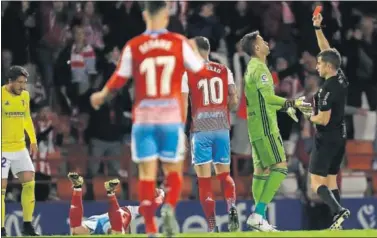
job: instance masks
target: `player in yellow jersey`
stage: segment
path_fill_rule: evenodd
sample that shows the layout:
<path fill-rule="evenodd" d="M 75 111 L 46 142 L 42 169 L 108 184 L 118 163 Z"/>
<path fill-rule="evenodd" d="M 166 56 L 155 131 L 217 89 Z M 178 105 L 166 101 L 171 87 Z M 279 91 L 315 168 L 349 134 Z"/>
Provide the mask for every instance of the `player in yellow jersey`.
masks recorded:
<path fill-rule="evenodd" d="M 26 236 L 38 236 L 31 223 L 35 205 L 35 170 L 28 151 L 26 147 L 24 130 L 26 131 L 30 139 L 30 152 L 32 155 L 38 152 L 37 142 L 34 128 L 30 113 L 30 102 L 29 93 L 25 90 L 27 79 L 29 75 L 27 71 L 22 66 L 11 66 L 8 77 L 9 83 L 1 88 L 2 92 L 1 105 L 2 110 L 1 114 L 2 120 L 1 151 L 1 160 L 2 192 L 1 196 L 2 202 L 2 224 L 1 236 L 6 235 L 4 226 L 5 214 L 5 204 L 4 200 L 9 170 L 10 168 L 13 174 L 18 178 L 22 184 L 21 203 L 23 211 L 23 234 Z"/>

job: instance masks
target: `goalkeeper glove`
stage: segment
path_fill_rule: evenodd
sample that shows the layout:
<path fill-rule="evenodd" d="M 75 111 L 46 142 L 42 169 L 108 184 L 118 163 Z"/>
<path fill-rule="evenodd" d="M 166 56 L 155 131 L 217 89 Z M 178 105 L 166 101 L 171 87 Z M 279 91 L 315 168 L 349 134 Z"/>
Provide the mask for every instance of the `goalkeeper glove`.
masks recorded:
<path fill-rule="evenodd" d="M 298 109 L 304 114 L 310 113 L 312 112 L 312 108 L 311 103 L 309 103 L 305 102 L 305 96 L 301 97 L 300 98 L 291 100 L 292 99 L 286 100 L 286 101 L 283 107 L 284 108 L 286 108 L 286 111 L 289 107 L 293 107 Z"/>
<path fill-rule="evenodd" d="M 292 107 L 289 107 L 286 111 L 287 114 L 296 122 L 298 122 L 298 119 L 296 115 L 296 109 Z"/>

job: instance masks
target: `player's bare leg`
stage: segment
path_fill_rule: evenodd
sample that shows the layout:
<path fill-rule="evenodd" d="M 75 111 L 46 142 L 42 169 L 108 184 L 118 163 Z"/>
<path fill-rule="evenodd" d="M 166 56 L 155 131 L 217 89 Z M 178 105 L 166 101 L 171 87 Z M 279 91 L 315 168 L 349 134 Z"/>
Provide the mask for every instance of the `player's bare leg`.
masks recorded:
<path fill-rule="evenodd" d="M 342 229 L 342 224 L 350 215 L 350 211 L 347 209 L 342 207 L 339 202 L 340 198 L 339 196 L 338 200 L 333 191 L 337 190 L 337 186 L 336 175 L 330 175 L 326 177 L 321 176 L 313 174 L 310 174 L 311 186 L 312 190 L 318 194 L 321 198 L 330 208 L 334 216 L 333 223 L 329 229 L 336 230 Z"/>
<path fill-rule="evenodd" d="M 86 235 L 90 234 L 90 232 L 88 228 L 82 225 L 83 210 L 82 197 L 82 186 L 84 181 L 82 177 L 76 173 L 69 173 L 67 176 L 69 180 L 70 180 L 72 184 L 73 190 L 69 215 L 70 227 L 72 236 L 73 235 Z"/>
<path fill-rule="evenodd" d="M 2 211 L 1 218 L 1 236 L 6 236 L 5 223 L 5 213 L 6 209 L 5 204 L 5 199 L 7 184 L 7 179 L 2 179 L 1 182 L 1 201 L 2 203 L 1 208 L 2 206 L 1 213 Z"/>
<path fill-rule="evenodd" d="M 170 237 L 174 236 L 177 232 L 177 222 L 175 216 L 175 209 L 178 201 L 180 197 L 182 186 L 182 169 L 183 163 L 181 161 L 174 163 L 163 163 L 163 170 L 165 175 L 166 185 L 166 189 L 167 193 L 166 194 L 165 203 L 161 210 L 161 214 L 163 221 L 163 231 L 166 236 Z"/>
<path fill-rule="evenodd" d="M 35 232 L 35 230 L 32 224 L 32 219 L 34 211 L 35 205 L 35 173 L 32 171 L 23 171 L 25 172 L 21 172 L 17 173 L 17 176 L 22 184 L 21 201 L 22 206 L 23 210 L 23 218 L 24 222 L 23 227 L 23 235 L 28 236 L 39 236 L 39 234 Z"/>
<path fill-rule="evenodd" d="M 139 210 L 140 214 L 144 217 L 145 221 L 146 232 L 148 236 L 152 237 L 156 236 L 157 232 L 158 232 L 155 219 L 155 214 L 157 209 L 157 205 L 154 200 L 155 200 L 155 196 L 156 182 L 158 163 L 157 159 L 152 161 L 142 162 L 138 164 L 139 178 L 139 189 L 138 187 L 139 195 L 140 206 Z"/>
<path fill-rule="evenodd" d="M 211 182 L 211 169 L 212 163 L 205 163 L 207 164 L 195 165 L 195 167 L 194 167 L 198 178 L 199 192 L 200 202 L 207 220 L 208 228 L 209 232 L 217 232 L 218 230 L 216 223 L 215 201 L 214 198 Z"/>
<path fill-rule="evenodd" d="M 122 216 L 118 202 L 116 196 L 115 191 L 117 187 L 120 183 L 119 179 L 113 179 L 104 183 L 105 188 L 107 192 L 109 203 L 109 208 L 108 213 L 110 221 L 111 227 L 111 233 L 114 234 L 121 234 L 123 230 L 123 221 Z"/>
<path fill-rule="evenodd" d="M 235 183 L 233 179 L 230 175 L 230 165 L 226 164 L 215 164 L 215 169 L 217 176 L 217 177 L 220 181 L 222 186 L 224 197 L 227 203 L 228 217 L 228 229 L 230 232 L 234 232 L 239 230 L 239 222 L 238 215 L 235 203 L 236 202 L 236 198 Z"/>

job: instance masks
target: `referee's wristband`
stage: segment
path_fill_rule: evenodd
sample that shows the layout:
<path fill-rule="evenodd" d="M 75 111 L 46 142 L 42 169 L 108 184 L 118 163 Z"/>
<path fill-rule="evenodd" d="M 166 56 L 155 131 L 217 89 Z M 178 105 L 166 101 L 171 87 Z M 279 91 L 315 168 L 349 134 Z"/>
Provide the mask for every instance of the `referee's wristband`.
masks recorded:
<path fill-rule="evenodd" d="M 314 26 L 314 29 L 317 30 L 321 30 L 323 28 L 320 26 Z"/>

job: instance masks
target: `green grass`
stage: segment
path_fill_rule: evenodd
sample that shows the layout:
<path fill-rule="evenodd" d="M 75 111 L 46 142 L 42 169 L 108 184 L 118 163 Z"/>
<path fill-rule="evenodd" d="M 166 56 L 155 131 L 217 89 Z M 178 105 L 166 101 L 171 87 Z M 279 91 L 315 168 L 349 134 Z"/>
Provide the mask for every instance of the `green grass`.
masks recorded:
<path fill-rule="evenodd" d="M 287 231 L 271 233 L 253 232 L 248 232 L 226 233 L 193 233 L 179 234 L 178 237 L 377 237 L 377 230 L 352 230 L 334 231 L 330 231 L 327 230 L 323 231 Z M 147 235 L 140 234 L 136 235 L 111 235 L 107 237 L 145 237 Z M 40 236 L 43 237 L 58 237 L 56 236 Z M 90 236 L 74 236 L 77 237 L 92 237 Z"/>

